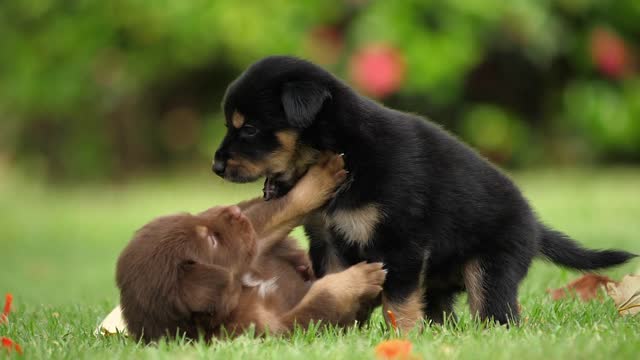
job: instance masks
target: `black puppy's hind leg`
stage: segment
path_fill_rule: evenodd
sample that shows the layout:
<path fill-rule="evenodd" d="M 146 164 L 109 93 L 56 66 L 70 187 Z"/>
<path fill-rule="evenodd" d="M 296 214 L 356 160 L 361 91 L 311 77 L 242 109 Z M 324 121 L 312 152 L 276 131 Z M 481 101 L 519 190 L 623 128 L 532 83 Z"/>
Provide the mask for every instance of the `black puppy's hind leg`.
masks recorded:
<path fill-rule="evenodd" d="M 470 261 L 465 267 L 464 276 L 465 286 L 468 293 L 469 303 L 472 316 L 477 316 L 484 321 L 489 320 L 505 325 L 519 322 L 519 308 L 517 298 L 519 284 L 526 274 L 532 258 L 502 254 L 494 254 L 490 257 L 485 257 Z"/>
<path fill-rule="evenodd" d="M 431 289 L 427 283 L 424 300 L 425 304 L 425 314 L 428 320 L 429 320 L 434 324 L 444 324 L 445 319 L 456 321 L 457 319 L 454 309 L 455 299 L 459 291 L 455 289 Z"/>

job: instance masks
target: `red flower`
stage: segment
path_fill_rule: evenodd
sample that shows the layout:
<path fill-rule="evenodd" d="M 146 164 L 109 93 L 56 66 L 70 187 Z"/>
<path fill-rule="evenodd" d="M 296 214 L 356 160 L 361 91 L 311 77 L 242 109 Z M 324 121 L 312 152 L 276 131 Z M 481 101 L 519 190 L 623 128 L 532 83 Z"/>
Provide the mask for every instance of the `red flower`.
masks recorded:
<path fill-rule="evenodd" d="M 615 33 L 602 27 L 598 27 L 591 32 L 590 46 L 591 56 L 595 64 L 602 73 L 613 78 L 621 78 L 628 74 L 631 67 L 631 55 L 624 41 Z"/>
<path fill-rule="evenodd" d="M 10 313 L 13 298 L 12 294 L 8 293 L 5 296 L 5 304 L 4 309 L 2 314 L 0 314 L 0 325 L 8 320 L 9 311 Z"/>
<path fill-rule="evenodd" d="M 369 44 L 355 53 L 352 57 L 350 63 L 350 73 L 352 80 L 358 88 L 369 95 L 380 98 L 384 97 L 398 90 L 403 83 L 406 67 L 403 56 L 399 51 L 388 44 Z"/>
<path fill-rule="evenodd" d="M 20 345 L 16 343 L 11 339 L 6 337 L 1 337 L 1 346 L 6 349 L 7 353 L 15 350 L 18 354 L 22 355 L 23 351 Z"/>
<path fill-rule="evenodd" d="M 7 353 L 15 350 L 18 354 L 22 355 L 23 351 L 20 345 L 16 343 L 11 339 L 3 336 L 1 338 L 1 344 L 2 348 L 6 349 Z M 8 293 L 5 296 L 5 303 L 3 312 L 0 316 L 0 324 L 1 324 L 7 321 L 9 313 L 11 309 L 13 298 L 12 294 Z"/>

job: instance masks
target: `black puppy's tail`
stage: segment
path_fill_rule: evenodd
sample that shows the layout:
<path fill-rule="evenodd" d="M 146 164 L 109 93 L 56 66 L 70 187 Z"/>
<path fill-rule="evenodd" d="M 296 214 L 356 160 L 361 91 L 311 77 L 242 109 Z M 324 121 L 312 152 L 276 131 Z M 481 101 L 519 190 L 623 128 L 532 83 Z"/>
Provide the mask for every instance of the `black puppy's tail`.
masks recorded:
<path fill-rule="evenodd" d="M 631 253 L 619 250 L 591 250 L 582 247 L 566 235 L 560 232 L 542 226 L 541 241 L 541 252 L 546 258 L 559 265 L 581 270 L 592 270 L 610 267 L 624 263 L 637 256 Z"/>

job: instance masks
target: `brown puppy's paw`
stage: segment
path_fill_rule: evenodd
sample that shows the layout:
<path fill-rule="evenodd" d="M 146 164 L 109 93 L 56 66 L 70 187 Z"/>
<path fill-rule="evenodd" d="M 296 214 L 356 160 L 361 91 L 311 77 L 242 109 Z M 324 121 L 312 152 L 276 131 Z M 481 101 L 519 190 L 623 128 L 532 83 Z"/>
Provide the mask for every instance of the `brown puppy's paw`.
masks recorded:
<path fill-rule="evenodd" d="M 321 206 L 334 195 L 336 189 L 346 178 L 348 172 L 344 168 L 344 161 L 342 156 L 331 153 L 323 153 L 317 163 L 313 165 L 291 191 L 292 197 L 295 204 L 303 207 L 305 211 L 311 211 Z"/>
<path fill-rule="evenodd" d="M 315 166 L 316 167 L 330 174 L 335 174 L 339 172 L 344 169 L 344 154 L 337 154 L 330 152 L 323 152 L 320 156 Z"/>
<path fill-rule="evenodd" d="M 387 272 L 383 267 L 383 263 L 379 262 L 373 263 L 362 262 L 355 265 L 346 270 L 352 277 L 354 284 L 360 284 L 360 288 L 356 288 L 360 291 L 359 298 L 361 300 L 369 300 L 374 298 L 380 294 L 382 290 L 382 286 L 385 280 Z"/>
<path fill-rule="evenodd" d="M 373 299 L 381 293 L 386 274 L 382 263 L 370 263 L 362 262 L 341 272 L 331 274 L 324 277 L 318 281 L 324 289 L 333 295 L 337 300 L 340 310 L 344 312 L 356 312 L 362 302 Z"/>

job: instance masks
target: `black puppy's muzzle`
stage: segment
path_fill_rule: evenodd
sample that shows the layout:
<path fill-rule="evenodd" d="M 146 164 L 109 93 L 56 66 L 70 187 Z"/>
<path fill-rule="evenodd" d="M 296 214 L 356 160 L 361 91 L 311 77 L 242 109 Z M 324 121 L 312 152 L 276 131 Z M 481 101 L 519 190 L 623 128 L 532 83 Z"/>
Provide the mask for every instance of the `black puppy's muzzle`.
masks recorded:
<path fill-rule="evenodd" d="M 212 166 L 212 171 L 218 175 L 222 177 L 224 177 L 225 170 L 226 168 L 225 164 L 221 161 L 214 161 L 213 165 Z"/>
<path fill-rule="evenodd" d="M 221 156 L 220 151 L 216 152 L 212 166 L 212 171 L 218 175 L 219 176 L 224 177 L 225 172 L 226 168 L 226 160 Z"/>

